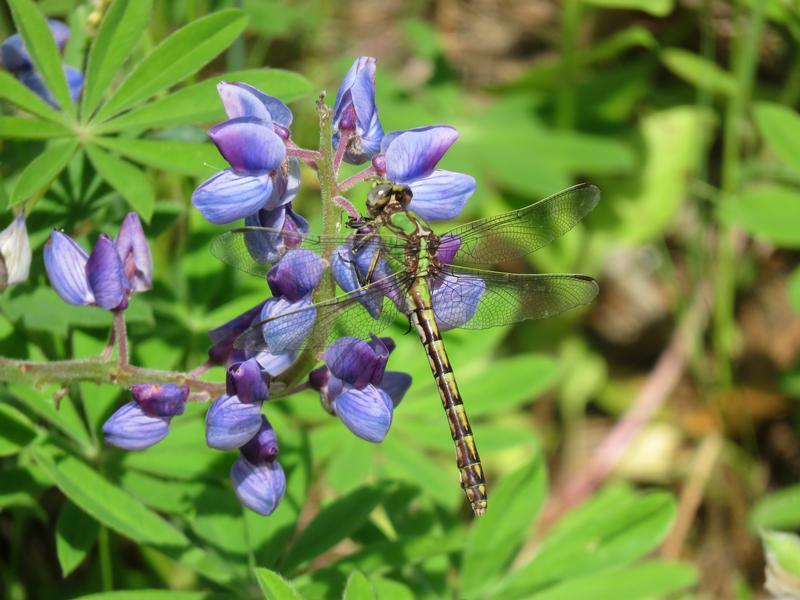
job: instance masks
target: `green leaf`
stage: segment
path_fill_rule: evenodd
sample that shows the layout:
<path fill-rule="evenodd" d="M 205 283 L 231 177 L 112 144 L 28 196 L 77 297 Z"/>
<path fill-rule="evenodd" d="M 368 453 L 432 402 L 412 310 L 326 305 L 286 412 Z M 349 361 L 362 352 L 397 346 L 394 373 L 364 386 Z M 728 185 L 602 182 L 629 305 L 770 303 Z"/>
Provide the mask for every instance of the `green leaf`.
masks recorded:
<path fill-rule="evenodd" d="M 369 580 L 360 571 L 356 570 L 349 575 L 343 594 L 342 600 L 374 600 L 376 597 L 374 590 Z"/>
<path fill-rule="evenodd" d="M 547 536 L 533 560 L 504 579 L 501 597 L 527 597 L 532 592 L 560 581 L 625 564 L 645 555 L 659 544 L 671 528 L 675 513 L 675 502 L 668 493 L 658 492 L 639 494 L 620 486 L 607 489 L 596 495 L 586 504 L 571 513 Z"/>
<path fill-rule="evenodd" d="M 96 120 L 101 121 L 126 109 L 158 92 L 179 82 L 199 70 L 231 44 L 242 32 L 246 24 L 246 17 L 240 10 L 226 9 L 206 16 L 191 22 L 174 33 L 160 44 L 132 71 L 97 114 Z"/>
<path fill-rule="evenodd" d="M 15 23 L 35 67 L 41 75 L 44 82 L 66 114 L 74 115 L 75 109 L 70 96 L 63 70 L 61 58 L 54 38 L 44 16 L 31 0 L 8 0 Z"/>
<path fill-rule="evenodd" d="M 76 507 L 72 502 L 66 501 L 61 509 L 56 526 L 56 546 L 59 563 L 62 571 L 62 576 L 66 577 L 79 566 L 94 545 L 100 530 L 100 526 L 98 522 Z"/>
<path fill-rule="evenodd" d="M 76 140 L 70 140 L 51 144 L 45 151 L 40 154 L 23 169 L 11 194 L 11 206 L 27 200 L 52 182 L 66 166 L 76 151 L 78 145 Z"/>
<path fill-rule="evenodd" d="M 42 482 L 36 480 L 27 469 L 15 468 L 0 470 L 0 511 L 12 507 L 24 507 L 32 510 L 46 520 L 44 513 L 41 509 L 38 497 L 47 486 Z"/>
<path fill-rule="evenodd" d="M 761 134 L 767 143 L 780 159 L 800 173 L 800 116 L 793 110 L 785 106 L 766 102 L 756 104 L 754 111 L 755 120 Z"/>
<path fill-rule="evenodd" d="M 0 138 L 15 139 L 44 139 L 56 137 L 64 137 L 71 136 L 72 132 L 62 125 L 37 119 L 17 117 L 0 116 Z"/>
<path fill-rule="evenodd" d="M 144 173 L 139 169 L 130 163 L 105 152 L 95 145 L 87 145 L 86 152 L 99 175 L 109 183 L 145 221 L 149 222 L 154 210 L 155 200 L 152 190 Z"/>
<path fill-rule="evenodd" d="M 764 544 L 767 556 L 768 565 L 772 566 L 774 564 L 787 573 L 790 574 L 795 581 L 800 577 L 800 536 L 788 533 L 771 531 L 762 532 L 762 540 Z"/>
<path fill-rule="evenodd" d="M 195 592 L 168 590 L 142 589 L 137 590 L 104 592 L 86 595 L 74 598 L 74 600 L 202 600 L 208 597 L 206 593 L 200 592 Z"/>
<path fill-rule="evenodd" d="M 709 92 L 729 96 L 737 95 L 738 89 L 735 78 L 715 64 L 700 56 L 688 51 L 677 48 L 670 48 L 661 51 L 661 59 L 665 66 L 677 76 L 695 87 Z"/>
<path fill-rule="evenodd" d="M 674 0 L 580 0 L 585 4 L 610 9 L 632 10 L 633 9 L 643 11 L 655 16 L 664 17 L 672 12 L 674 5 Z"/>
<path fill-rule="evenodd" d="M 719 205 L 717 213 L 720 219 L 726 223 L 739 226 L 750 235 L 766 239 L 778 246 L 790 248 L 800 248 L 800 229 L 797 225 L 800 221 L 800 194 L 792 189 L 775 186 L 769 186 L 746 191 L 739 195 L 722 201 Z"/>
<path fill-rule="evenodd" d="M 697 568 L 687 564 L 654 560 L 638 565 L 606 571 L 586 576 L 567 580 L 546 591 L 524 597 L 529 600 L 571 600 L 577 598 L 584 600 L 604 600 L 608 598 L 616 598 L 628 600 L 647 600 L 670 597 L 675 593 L 694 586 L 698 580 Z"/>
<path fill-rule="evenodd" d="M 0 430 L 0 457 L 13 455 L 18 453 L 22 449 L 34 441 L 37 435 L 36 426 L 29 420 L 27 416 L 11 405 L 6 403 L 0 404 L 0 423 L 2 423 Z"/>
<path fill-rule="evenodd" d="M 750 515 L 750 525 L 756 529 L 794 529 L 800 527 L 800 485 L 794 485 L 776 491 L 758 500 Z"/>
<path fill-rule="evenodd" d="M 183 534 L 169 523 L 121 489 L 111 483 L 82 461 L 52 446 L 33 448 L 31 453 L 36 461 L 48 474 L 63 493 L 79 507 L 94 518 L 120 534 L 138 542 L 177 549 L 188 547 L 189 542 Z"/>
<path fill-rule="evenodd" d="M 0 396 L 6 401 L 6 392 L 20 402 L 28 409 L 60 430 L 79 444 L 83 449 L 88 450 L 93 447 L 80 415 L 69 397 L 64 397 L 57 410 L 52 396 L 60 387 L 56 385 L 49 386 L 42 389 L 35 389 L 30 384 L 7 384 L 7 392 L 0 389 Z"/>
<path fill-rule="evenodd" d="M 115 152 L 140 163 L 162 169 L 184 174 L 205 177 L 209 177 L 219 170 L 227 168 L 227 164 L 213 144 L 207 143 L 197 143 L 143 139 L 134 139 L 118 138 L 96 138 L 97 143 Z"/>
<path fill-rule="evenodd" d="M 373 509 L 383 500 L 384 490 L 376 486 L 363 486 L 346 495 L 335 500 L 321 509 L 314 518 L 299 535 L 290 549 L 284 563 L 285 572 L 289 572 L 304 563 L 320 555 L 337 543 L 351 535 L 366 522 Z"/>
<path fill-rule="evenodd" d="M 258 583 L 264 596 L 265 600 L 301 600 L 302 598 L 295 589 L 293 585 L 279 574 L 267 568 L 256 568 L 255 572 Z"/>
<path fill-rule="evenodd" d="M 226 118 L 223 106 L 216 89 L 217 84 L 222 80 L 245 82 L 287 102 L 293 101 L 308 95 L 312 89 L 311 83 L 300 75 L 290 71 L 275 69 L 253 69 L 222 74 L 186 87 L 115 118 L 97 127 L 98 131 L 105 133 L 132 127 L 139 128 L 148 128 L 219 121 Z"/>
<path fill-rule="evenodd" d="M 55 123 L 64 123 L 65 119 L 63 115 L 54 109 L 28 88 L 21 83 L 9 73 L 4 71 L 0 71 L 0 99 L 4 99 L 10 102 L 26 112 L 43 118 Z"/>
<path fill-rule="evenodd" d="M 152 0 L 115 0 L 108 9 L 101 23 L 94 41 L 89 52 L 82 102 L 82 114 L 87 117 L 95 110 L 103 94 L 107 90 L 119 68 L 135 47 L 145 30 L 150 17 Z"/>
<path fill-rule="evenodd" d="M 527 538 L 527 534 L 545 499 L 547 485 L 545 467 L 540 457 L 504 478 L 493 490 L 486 515 L 474 521 L 465 546 L 460 587 L 462 596 L 467 597 L 478 595 L 504 573 L 521 545 Z"/>

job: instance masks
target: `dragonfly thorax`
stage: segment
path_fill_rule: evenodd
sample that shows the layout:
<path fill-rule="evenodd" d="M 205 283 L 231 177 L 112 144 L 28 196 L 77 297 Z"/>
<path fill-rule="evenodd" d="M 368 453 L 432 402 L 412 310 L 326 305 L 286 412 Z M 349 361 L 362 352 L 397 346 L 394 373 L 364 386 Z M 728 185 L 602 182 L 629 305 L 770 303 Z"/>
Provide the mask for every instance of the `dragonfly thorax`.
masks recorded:
<path fill-rule="evenodd" d="M 399 211 L 405 210 L 410 202 L 412 197 L 411 189 L 407 185 L 386 183 L 378 185 L 371 189 L 368 195 L 366 204 L 369 215 L 374 219 L 382 215 L 389 215 Z"/>

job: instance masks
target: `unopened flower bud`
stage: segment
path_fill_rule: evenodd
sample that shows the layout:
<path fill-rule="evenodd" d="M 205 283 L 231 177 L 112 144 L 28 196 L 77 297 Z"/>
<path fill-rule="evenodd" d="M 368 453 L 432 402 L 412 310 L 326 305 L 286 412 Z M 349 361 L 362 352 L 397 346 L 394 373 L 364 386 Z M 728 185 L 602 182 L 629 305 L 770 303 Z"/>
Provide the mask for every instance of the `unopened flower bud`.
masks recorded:
<path fill-rule="evenodd" d="M 264 516 L 268 516 L 275 510 L 285 493 L 286 483 L 284 471 L 277 461 L 266 462 L 255 465 L 247 460 L 244 456 L 240 456 L 231 468 L 231 481 L 237 496 L 244 506 Z"/>
<path fill-rule="evenodd" d="M 183 414 L 188 396 L 190 391 L 188 386 L 181 386 L 171 383 L 163 384 L 153 383 L 131 385 L 130 390 L 135 400 L 146 414 L 151 416 L 170 417 Z"/>
<path fill-rule="evenodd" d="M 113 414 L 103 425 L 103 432 L 106 443 L 127 450 L 140 450 L 153 445 L 160 441 L 167 435 L 169 429 L 170 417 L 154 416 L 146 414 L 140 405 L 133 401 L 124 405 Z"/>

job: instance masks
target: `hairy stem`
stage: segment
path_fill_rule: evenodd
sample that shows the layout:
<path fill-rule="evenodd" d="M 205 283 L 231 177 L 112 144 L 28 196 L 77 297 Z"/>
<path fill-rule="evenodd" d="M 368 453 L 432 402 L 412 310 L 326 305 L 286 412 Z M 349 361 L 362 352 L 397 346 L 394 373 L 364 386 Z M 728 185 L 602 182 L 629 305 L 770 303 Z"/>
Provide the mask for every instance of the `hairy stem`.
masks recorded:
<path fill-rule="evenodd" d="M 322 221 L 323 235 L 331 236 L 336 234 L 337 219 L 340 209 L 333 200 L 338 192 L 334 164 L 334 153 L 332 143 L 333 132 L 332 123 L 332 110 L 324 103 L 324 94 L 317 100 L 317 110 L 319 118 L 320 142 L 319 152 L 320 158 L 317 164 L 322 210 Z M 274 380 L 287 386 L 291 386 L 297 383 L 314 367 L 318 360 L 315 350 L 310 348 L 303 351 L 287 370 Z M 335 284 L 330 270 L 326 270 L 323 276 L 319 287 L 314 295 L 314 302 L 319 303 L 333 298 L 335 294 Z M 323 339 L 327 337 L 327 332 L 320 329 L 321 325 L 317 324 L 311 334 L 312 339 Z M 329 261 L 331 249 L 326 247 L 322 254 L 322 258 Z"/>
<path fill-rule="evenodd" d="M 118 343 L 119 353 L 118 359 L 121 366 L 129 365 L 128 343 L 124 310 L 118 310 L 114 312 L 113 326 L 114 334 Z"/>

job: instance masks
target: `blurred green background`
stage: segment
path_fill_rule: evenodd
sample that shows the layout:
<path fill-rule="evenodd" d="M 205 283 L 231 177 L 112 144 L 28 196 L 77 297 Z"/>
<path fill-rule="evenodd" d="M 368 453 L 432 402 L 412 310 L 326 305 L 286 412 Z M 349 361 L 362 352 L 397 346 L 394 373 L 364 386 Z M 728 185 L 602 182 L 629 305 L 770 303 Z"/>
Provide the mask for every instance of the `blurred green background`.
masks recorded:
<path fill-rule="evenodd" d="M 0 444 L 0 566 L 7 598 L 71 597 L 111 589 L 154 588 L 247 597 L 259 592 L 248 570 L 259 565 L 281 573 L 309 598 L 336 597 L 356 566 L 378 597 L 619 598 L 659 597 L 754 598 L 763 593 L 766 560 L 759 529 L 800 530 L 800 319 L 800 115 L 800 10 L 794 0 L 543 0 L 291 1 L 155 0 L 147 29 L 125 65 L 134 65 L 171 32 L 220 8 L 241 8 L 248 26 L 230 47 L 175 89 L 230 71 L 268 67 L 300 73 L 274 77 L 279 89 L 261 88 L 292 102 L 294 139 L 308 148 L 317 146 L 316 94 L 326 89 L 331 100 L 345 71 L 359 54 L 378 57 L 377 102 L 385 131 L 448 123 L 462 134 L 440 166 L 476 176 L 478 188 L 459 219 L 465 221 L 519 208 L 581 180 L 601 187 L 602 203 L 578 228 L 516 268 L 521 272 L 584 272 L 599 279 L 602 293 L 591 307 L 558 318 L 483 332 L 453 331 L 445 336 L 490 481 L 490 519 L 482 529 L 471 525 L 452 461 L 451 443 L 420 342 L 399 326 L 392 333 L 398 345 L 388 367 L 412 372 L 414 384 L 396 413 L 388 440 L 377 446 L 360 441 L 321 409 L 314 393 L 308 391 L 266 407 L 280 438 L 290 488 L 281 508 L 267 519 L 242 511 L 226 479 L 233 458 L 204 447 L 202 406 L 192 405 L 162 444 L 129 455 L 101 445 L 96 431 L 125 394 L 112 385 L 74 385 L 55 412 L 51 390 L 10 383 L 0 390 L 7 439 Z M 263 299 L 266 286 L 213 260 L 208 244 L 224 228 L 209 225 L 188 201 L 195 186 L 225 164 L 205 145 L 194 156 L 132 156 L 156 202 L 147 230 L 156 260 L 154 291 L 136 298 L 128 315 L 134 362 L 149 367 L 191 369 L 206 358 L 207 331 Z M 53 226 L 88 241 L 101 231 L 115 232 L 128 207 L 125 196 L 96 177 L 80 153 L 53 183 L 25 205 L 35 255 L 30 280 L 0 296 L 0 355 L 44 360 L 92 355 L 102 349 L 111 317 L 93 309 L 64 306 L 46 282 L 40 250 Z M 190 544 L 153 541 L 103 515 L 104 483 L 113 487 L 108 503 L 130 502 L 164 516 Z M 68 473 L 90 498 L 76 501 L 78 491 L 39 465 L 35 441 L 60 431 L 103 480 L 83 479 L 80 465 Z M 15 138 L 0 128 L 0 195 L 9 207 L 21 172 L 48 142 Z M 35 4 L 91 41 L 107 2 L 43 0 Z M 124 138 L 205 144 L 209 120 L 126 130 Z M 319 228 L 320 212 L 314 174 L 304 170 L 302 193 L 293 206 Z M 783 562 L 771 571 L 781 585 L 800 580 Z M 1 2 L 0 37 L 15 31 L 8 5 Z M 79 67 L 83 50 L 76 41 L 67 48 L 65 61 Z M 366 185 L 349 196 L 361 202 Z M 3 115 L 19 114 L 7 103 Z"/>

